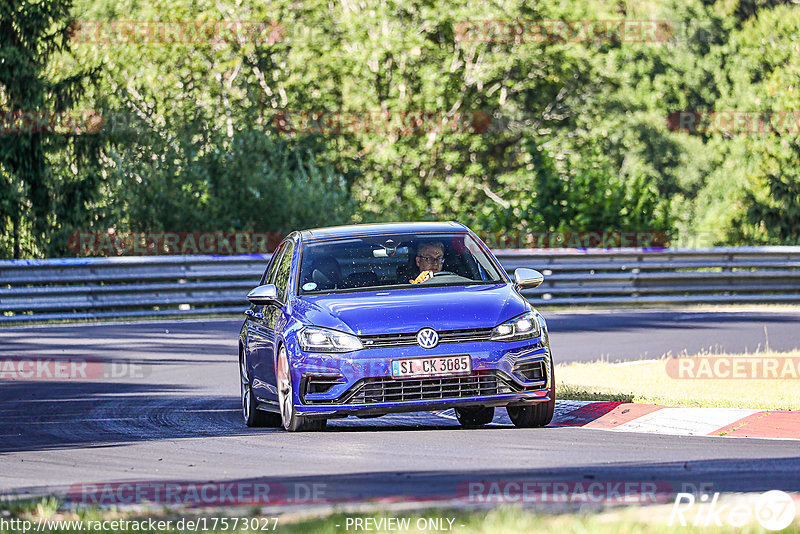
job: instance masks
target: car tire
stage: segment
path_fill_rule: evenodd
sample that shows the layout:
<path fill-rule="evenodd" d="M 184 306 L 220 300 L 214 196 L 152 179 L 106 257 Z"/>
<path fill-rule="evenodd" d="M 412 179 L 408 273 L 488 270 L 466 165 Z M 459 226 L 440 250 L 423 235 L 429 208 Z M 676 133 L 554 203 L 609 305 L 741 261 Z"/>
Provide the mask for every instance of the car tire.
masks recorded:
<path fill-rule="evenodd" d="M 461 426 L 467 428 L 474 428 L 482 426 L 492 422 L 495 410 L 494 407 L 466 407 L 464 408 L 456 408 L 455 410 L 457 418 Z"/>
<path fill-rule="evenodd" d="M 242 409 L 243 416 L 246 426 L 251 427 L 277 427 L 281 426 L 281 419 L 279 415 L 274 413 L 263 411 L 258 409 L 255 396 L 252 392 L 252 383 L 249 376 L 245 362 L 244 356 L 240 353 L 239 361 L 240 377 L 240 385 Z"/>
<path fill-rule="evenodd" d="M 280 411 L 281 425 L 287 431 L 292 432 L 315 431 L 320 431 L 324 430 L 327 424 L 327 419 L 309 419 L 298 414 L 294 406 L 294 396 L 290 371 L 288 363 L 288 359 L 285 347 L 281 346 L 279 350 L 276 366 L 276 374 L 278 390 L 278 396 Z"/>
<path fill-rule="evenodd" d="M 514 425 L 522 428 L 543 427 L 548 425 L 552 420 L 554 414 L 555 402 L 555 383 L 554 368 L 551 357 L 550 366 L 550 386 L 548 394 L 550 400 L 548 401 L 526 406 L 508 406 L 507 410 L 509 417 Z"/>

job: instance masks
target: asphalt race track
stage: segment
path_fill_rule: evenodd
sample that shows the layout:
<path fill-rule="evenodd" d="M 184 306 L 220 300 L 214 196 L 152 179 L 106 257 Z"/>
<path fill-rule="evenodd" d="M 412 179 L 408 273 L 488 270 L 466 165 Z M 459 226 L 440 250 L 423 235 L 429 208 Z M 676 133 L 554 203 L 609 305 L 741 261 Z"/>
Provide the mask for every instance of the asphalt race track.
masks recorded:
<path fill-rule="evenodd" d="M 454 420 L 434 414 L 395 415 L 376 419 L 333 420 L 325 433 L 291 434 L 272 429 L 247 429 L 240 418 L 236 346 L 239 319 L 11 328 L 0 328 L 0 358 L 56 356 L 97 359 L 119 376 L 86 380 L 0 381 L 0 493 L 39 494 L 65 490 L 74 484 L 119 481 L 182 481 L 323 483 L 325 499 L 390 499 L 456 498 L 465 482 L 480 480 L 621 480 L 664 481 L 675 487 L 704 487 L 718 491 L 800 490 L 800 448 L 797 441 L 668 436 L 609 432 L 576 428 L 514 429 L 500 410 L 493 425 L 479 430 L 461 430 Z M 774 350 L 789 350 L 800 346 L 800 312 L 685 313 L 657 311 L 547 314 L 556 361 L 627 360 L 705 350 L 734 352 L 753 351 L 767 343 Z"/>

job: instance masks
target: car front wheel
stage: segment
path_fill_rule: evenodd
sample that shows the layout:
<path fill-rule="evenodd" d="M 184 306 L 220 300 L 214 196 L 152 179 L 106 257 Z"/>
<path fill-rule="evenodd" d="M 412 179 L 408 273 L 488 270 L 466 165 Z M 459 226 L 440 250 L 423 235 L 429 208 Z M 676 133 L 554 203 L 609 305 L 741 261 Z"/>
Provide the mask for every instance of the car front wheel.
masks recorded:
<path fill-rule="evenodd" d="M 324 430 L 327 423 L 327 419 L 317 419 L 311 420 L 299 415 L 295 409 L 293 402 L 293 392 L 291 376 L 285 347 L 282 346 L 279 351 L 276 369 L 276 374 L 278 390 L 278 396 L 282 425 L 288 432 L 317 431 Z"/>
<path fill-rule="evenodd" d="M 488 424 L 493 420 L 495 411 L 494 407 L 467 407 L 463 408 L 456 408 L 455 410 L 458 421 L 464 428 L 474 428 Z"/>

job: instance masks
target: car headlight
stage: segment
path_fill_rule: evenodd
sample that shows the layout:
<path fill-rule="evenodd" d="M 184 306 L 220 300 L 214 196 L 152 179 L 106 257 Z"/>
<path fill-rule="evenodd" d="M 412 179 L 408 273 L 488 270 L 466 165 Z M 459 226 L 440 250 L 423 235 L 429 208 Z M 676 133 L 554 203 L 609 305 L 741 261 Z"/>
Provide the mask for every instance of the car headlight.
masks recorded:
<path fill-rule="evenodd" d="M 528 311 L 508 321 L 501 324 L 494 328 L 492 336 L 492 340 L 503 341 L 514 341 L 528 339 L 538 337 L 541 333 L 540 325 L 533 311 Z"/>
<path fill-rule="evenodd" d="M 305 327 L 299 333 L 298 338 L 301 349 L 308 352 L 349 352 L 362 349 L 363 345 L 358 337 L 338 331 L 315 327 Z"/>

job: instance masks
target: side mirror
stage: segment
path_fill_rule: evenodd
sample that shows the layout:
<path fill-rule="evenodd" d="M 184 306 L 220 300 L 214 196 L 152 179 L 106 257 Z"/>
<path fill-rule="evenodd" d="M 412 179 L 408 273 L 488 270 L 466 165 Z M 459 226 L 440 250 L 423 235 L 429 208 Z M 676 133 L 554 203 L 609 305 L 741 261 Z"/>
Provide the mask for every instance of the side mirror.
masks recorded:
<path fill-rule="evenodd" d="M 277 287 L 273 284 L 269 284 L 265 285 L 259 286 L 249 292 L 247 296 L 248 301 L 255 305 L 271 305 L 269 304 L 281 305 L 277 295 Z"/>
<path fill-rule="evenodd" d="M 535 270 L 527 268 L 517 268 L 514 272 L 514 278 L 517 288 L 521 290 L 538 287 L 544 280 L 544 276 L 539 272 Z"/>

